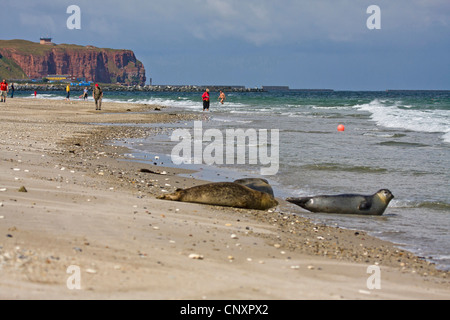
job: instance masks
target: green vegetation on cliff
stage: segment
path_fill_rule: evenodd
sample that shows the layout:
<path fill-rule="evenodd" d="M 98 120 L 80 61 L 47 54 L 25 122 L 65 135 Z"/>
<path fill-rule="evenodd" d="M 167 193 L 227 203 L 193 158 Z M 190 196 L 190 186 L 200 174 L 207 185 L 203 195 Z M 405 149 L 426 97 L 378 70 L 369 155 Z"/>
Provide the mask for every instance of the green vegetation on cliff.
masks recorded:
<path fill-rule="evenodd" d="M 0 54 L 0 78 L 5 79 L 25 79 L 29 78 L 27 76 L 21 68 L 21 67 L 17 65 L 14 61 L 5 57 Z"/>

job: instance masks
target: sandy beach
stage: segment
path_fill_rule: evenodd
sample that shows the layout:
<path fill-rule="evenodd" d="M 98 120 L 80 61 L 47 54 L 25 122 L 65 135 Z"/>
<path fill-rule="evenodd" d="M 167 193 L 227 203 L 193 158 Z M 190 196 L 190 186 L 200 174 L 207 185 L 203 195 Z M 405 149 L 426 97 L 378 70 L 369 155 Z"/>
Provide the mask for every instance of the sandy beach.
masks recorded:
<path fill-rule="evenodd" d="M 13 98 L 0 106 L 0 299 L 214 299 L 227 300 L 250 299 L 450 299 L 449 273 L 435 269 L 434 265 L 391 243 L 377 239 L 361 232 L 314 224 L 304 218 L 284 213 L 289 205 L 280 199 L 280 207 L 267 211 L 248 210 L 157 200 L 158 194 L 206 182 L 178 175 L 189 171 L 125 160 L 127 148 L 111 146 L 104 141 L 153 135 L 164 129 L 127 126 L 105 126 L 100 123 L 160 123 L 196 119 L 199 115 L 150 105 L 105 103 L 101 112 L 96 111 L 93 102 Z M 81 288 L 70 288 L 71 267 L 79 268 Z M 372 265 L 379 269 L 379 289 L 368 286 Z"/>

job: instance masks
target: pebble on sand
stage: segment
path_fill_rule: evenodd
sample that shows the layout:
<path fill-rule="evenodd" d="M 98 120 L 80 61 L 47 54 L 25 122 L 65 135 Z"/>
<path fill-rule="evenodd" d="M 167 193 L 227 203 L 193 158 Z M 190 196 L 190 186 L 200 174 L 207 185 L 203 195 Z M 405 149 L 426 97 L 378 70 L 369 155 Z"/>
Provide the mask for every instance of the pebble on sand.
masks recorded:
<path fill-rule="evenodd" d="M 190 260 L 191 259 L 202 260 L 204 259 L 204 256 L 199 254 L 193 253 L 189 255 Z"/>

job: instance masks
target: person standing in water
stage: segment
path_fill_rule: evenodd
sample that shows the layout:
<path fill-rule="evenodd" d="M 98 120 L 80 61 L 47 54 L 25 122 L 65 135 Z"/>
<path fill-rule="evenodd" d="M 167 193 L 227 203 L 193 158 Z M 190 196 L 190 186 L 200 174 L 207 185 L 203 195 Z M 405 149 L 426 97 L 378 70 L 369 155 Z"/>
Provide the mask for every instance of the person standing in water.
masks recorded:
<path fill-rule="evenodd" d="M 223 104 L 226 99 L 226 97 L 223 91 L 221 89 L 220 92 L 218 100 L 220 100 L 220 103 Z"/>
<path fill-rule="evenodd" d="M 65 100 L 68 101 L 70 100 L 70 87 L 69 83 L 66 87 L 66 90 L 67 94 Z"/>
<path fill-rule="evenodd" d="M 88 98 L 88 90 L 86 86 L 83 93 L 83 100 L 87 100 Z"/>
<path fill-rule="evenodd" d="M 209 111 L 210 101 L 209 89 L 207 88 L 205 92 L 204 92 L 202 96 L 203 102 L 203 111 L 207 110 L 208 111 Z"/>

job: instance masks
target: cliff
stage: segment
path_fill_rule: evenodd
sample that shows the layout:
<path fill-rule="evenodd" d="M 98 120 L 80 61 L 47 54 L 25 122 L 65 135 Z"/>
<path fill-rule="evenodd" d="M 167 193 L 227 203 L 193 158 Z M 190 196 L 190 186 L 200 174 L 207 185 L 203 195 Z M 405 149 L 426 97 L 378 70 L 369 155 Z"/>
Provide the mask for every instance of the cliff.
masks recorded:
<path fill-rule="evenodd" d="M 84 78 L 88 81 L 107 83 L 121 83 L 131 85 L 144 85 L 146 80 L 144 66 L 135 56 L 132 50 L 111 49 L 99 48 L 91 46 L 83 46 L 63 44 L 55 45 L 57 44 L 44 45 L 24 40 L 0 40 L 0 77 L 12 79 L 40 79 L 49 75 L 65 75 L 69 74 L 78 78 Z"/>

